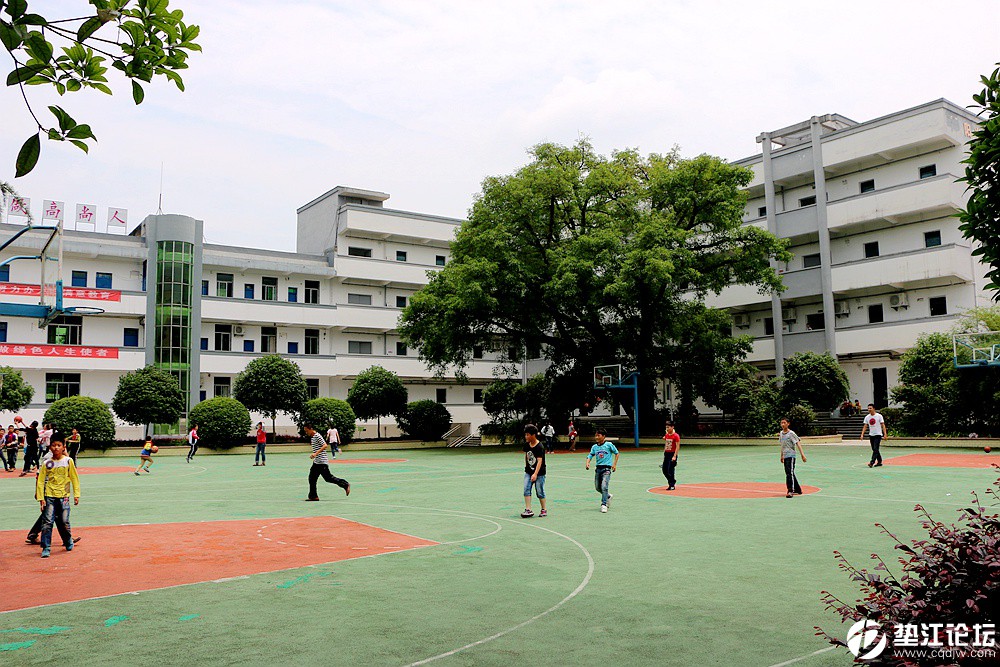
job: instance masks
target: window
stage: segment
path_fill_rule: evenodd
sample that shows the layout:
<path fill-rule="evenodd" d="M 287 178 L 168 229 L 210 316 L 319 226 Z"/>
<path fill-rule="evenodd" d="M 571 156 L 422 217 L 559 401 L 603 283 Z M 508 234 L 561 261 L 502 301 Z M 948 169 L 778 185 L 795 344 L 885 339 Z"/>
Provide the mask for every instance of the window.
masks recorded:
<path fill-rule="evenodd" d="M 261 327 L 261 353 L 277 353 L 277 327 Z"/>
<path fill-rule="evenodd" d="M 932 316 L 939 316 L 947 314 L 947 308 L 946 297 L 941 296 L 939 297 L 933 297 L 929 298 L 930 314 Z"/>
<path fill-rule="evenodd" d="M 348 341 L 348 354 L 363 354 L 368 355 L 372 354 L 372 343 L 369 341 Z"/>
<path fill-rule="evenodd" d="M 7 336 L 8 326 L 7 322 L 0 322 L 0 343 L 7 342 Z"/>
<path fill-rule="evenodd" d="M 214 397 L 230 397 L 231 393 L 231 377 L 214 377 Z"/>
<path fill-rule="evenodd" d="M 244 285 L 244 299 L 248 299 L 251 300 L 255 298 L 255 284 L 248 283 Z"/>
<path fill-rule="evenodd" d="M 821 330 L 825 328 L 825 318 L 824 313 L 815 313 L 806 315 L 806 326 L 807 330 Z"/>
<path fill-rule="evenodd" d="M 765 335 L 770 336 L 774 336 L 774 321 L 773 317 L 764 318 L 765 331 Z"/>
<path fill-rule="evenodd" d="M 201 294 L 206 297 L 209 293 L 209 280 L 201 280 Z"/>
<path fill-rule="evenodd" d="M 936 168 L 936 163 L 931 165 L 923 166 L 919 168 L 919 178 L 924 179 L 933 177 L 937 175 Z"/>
<path fill-rule="evenodd" d="M 287 346 L 288 354 L 298 354 L 299 347 L 299 343 L 296 341 L 288 341 Z"/>
<path fill-rule="evenodd" d="M 77 373 L 47 373 L 45 377 L 46 379 L 46 403 L 52 403 L 62 398 L 80 395 L 80 390 L 81 374 Z"/>
<path fill-rule="evenodd" d="M 396 261 L 401 262 L 406 262 L 407 260 L 407 252 L 405 251 L 398 251 L 397 249 L 396 254 Z"/>
<path fill-rule="evenodd" d="M 318 378 L 308 378 L 305 380 L 307 389 L 307 399 L 311 400 L 315 399 L 319 397 L 319 382 L 320 382 Z"/>
<path fill-rule="evenodd" d="M 396 341 L 396 355 L 401 356 L 407 356 L 407 348 L 405 344 L 401 341 Z"/>
<path fill-rule="evenodd" d="M 113 279 L 111 273 L 96 272 L 95 284 L 97 288 L 102 289 L 112 289 L 112 285 Z"/>
<path fill-rule="evenodd" d="M 209 348 L 209 340 L 207 337 L 204 337 L 200 338 L 200 349 L 206 352 Z"/>
<path fill-rule="evenodd" d="M 805 207 L 817 204 L 816 203 L 816 195 L 809 195 L 811 196 L 804 197 L 799 199 L 799 207 Z"/>
<path fill-rule="evenodd" d="M 199 393 L 199 401 L 205 401 L 207 398 L 207 392 L 204 390 L 200 390 Z"/>
<path fill-rule="evenodd" d="M 436 255 L 435 260 L 435 265 L 438 266 L 445 266 L 446 264 L 446 256 L 440 255 Z"/>
<path fill-rule="evenodd" d="M 811 268 L 820 266 L 821 262 L 820 256 L 819 252 L 814 254 L 806 255 L 802 257 L 803 264 L 803 268 Z"/>
<path fill-rule="evenodd" d="M 262 300 L 269 301 L 277 301 L 277 289 L 278 279 L 271 277 L 262 277 Z"/>
<path fill-rule="evenodd" d="M 372 305 L 372 296 L 367 294 L 356 294 L 348 293 L 348 304 L 361 305 Z"/>
<path fill-rule="evenodd" d="M 925 247 L 933 247 L 940 246 L 942 243 L 941 231 L 931 231 L 929 232 L 925 232 L 924 235 Z"/>
<path fill-rule="evenodd" d="M 475 388 L 473 391 L 473 399 L 474 403 L 483 403 L 483 388 Z"/>
<path fill-rule="evenodd" d="M 319 281 L 305 280 L 304 301 L 307 304 L 319 304 L 320 285 Z"/>
<path fill-rule="evenodd" d="M 0 282 L 10 282 L 10 265 L 6 265 L 1 267 L 0 268 Z"/>
<path fill-rule="evenodd" d="M 484 354 L 484 350 L 482 346 L 474 346 L 473 351 L 473 359 L 483 359 Z"/>
<path fill-rule="evenodd" d="M 404 296 L 397 295 L 395 299 L 397 308 L 405 308 L 407 304 L 407 298 Z"/>
<path fill-rule="evenodd" d="M 233 295 L 233 274 L 218 273 L 217 276 L 217 282 L 216 297 L 226 297 L 231 298 Z"/>
<path fill-rule="evenodd" d="M 244 339 L 243 346 L 243 351 L 251 353 L 255 351 L 255 341 L 251 339 Z"/>
<path fill-rule="evenodd" d="M 758 216 L 761 217 L 765 217 L 767 214 L 767 210 L 766 206 L 763 206 L 758 208 Z"/>
<path fill-rule="evenodd" d="M 879 256 L 879 244 L 876 240 L 872 242 L 868 242 L 864 244 L 864 258 L 873 258 Z"/>
<path fill-rule="evenodd" d="M 884 321 L 883 305 L 881 304 L 868 305 L 868 315 L 869 323 L 880 323 Z"/>
<path fill-rule="evenodd" d="M 308 355 L 315 355 L 319 354 L 319 344 L 320 334 L 318 329 L 305 329 L 305 340 L 304 353 Z"/>
<path fill-rule="evenodd" d="M 348 247 L 348 255 L 352 256 L 369 258 L 372 257 L 372 251 L 370 248 L 356 247 Z"/>
<path fill-rule="evenodd" d="M 126 327 L 123 331 L 123 347 L 139 347 L 139 328 L 130 328 Z"/>
<path fill-rule="evenodd" d="M 290 303 L 298 303 L 298 287 L 288 287 L 287 292 L 287 301 Z"/>
<path fill-rule="evenodd" d="M 862 181 L 859 183 L 859 187 L 860 193 L 864 193 L 871 192 L 875 190 L 875 182 L 873 178 L 868 180 Z"/>
<path fill-rule="evenodd" d="M 74 287 L 87 287 L 87 272 L 74 270 L 71 274 L 71 285 Z"/>
<path fill-rule="evenodd" d="M 218 324 L 215 327 L 215 344 L 214 349 L 217 351 L 230 351 L 231 349 L 232 325 Z"/>
<path fill-rule="evenodd" d="M 82 317 L 78 316 L 64 316 L 57 317 L 48 325 L 47 336 L 47 344 L 70 345 L 80 345 L 82 338 Z"/>
<path fill-rule="evenodd" d="M 447 388 L 436 388 L 436 403 L 447 403 Z"/>

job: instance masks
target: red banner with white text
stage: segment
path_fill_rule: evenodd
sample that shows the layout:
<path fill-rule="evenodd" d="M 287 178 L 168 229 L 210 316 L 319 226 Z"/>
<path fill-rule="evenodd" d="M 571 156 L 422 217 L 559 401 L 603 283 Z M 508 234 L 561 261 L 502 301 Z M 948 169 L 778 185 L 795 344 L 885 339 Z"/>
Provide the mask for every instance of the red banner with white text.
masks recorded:
<path fill-rule="evenodd" d="M 77 299 L 121 302 L 121 292 L 116 290 L 69 287 L 63 287 L 63 295 L 64 299 Z M 0 295 L 40 297 L 41 289 L 39 285 L 24 284 L 18 283 L 0 282 Z M 55 288 L 51 285 L 46 285 L 46 296 L 55 296 Z"/>

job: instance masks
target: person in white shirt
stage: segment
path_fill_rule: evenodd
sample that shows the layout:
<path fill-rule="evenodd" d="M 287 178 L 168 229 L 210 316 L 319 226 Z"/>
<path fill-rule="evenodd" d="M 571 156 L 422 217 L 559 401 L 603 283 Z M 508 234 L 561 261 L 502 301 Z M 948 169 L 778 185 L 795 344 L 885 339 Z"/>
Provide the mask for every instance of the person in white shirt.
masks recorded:
<path fill-rule="evenodd" d="M 883 416 L 876 411 L 874 404 L 868 404 L 868 413 L 864 418 L 862 433 L 859 439 L 863 440 L 867 429 L 872 450 L 872 457 L 867 467 L 879 467 L 883 465 L 883 460 L 879 451 L 881 440 L 888 439 L 888 435 Z"/>
<path fill-rule="evenodd" d="M 552 452 L 554 448 L 553 442 L 554 444 L 555 429 L 547 420 L 541 432 L 545 441 L 545 448 L 547 452 Z"/>
<path fill-rule="evenodd" d="M 331 426 L 326 433 L 326 438 L 332 453 L 332 458 L 336 458 L 337 453 L 341 452 L 340 445 L 340 438 L 338 430 L 334 427 Z"/>

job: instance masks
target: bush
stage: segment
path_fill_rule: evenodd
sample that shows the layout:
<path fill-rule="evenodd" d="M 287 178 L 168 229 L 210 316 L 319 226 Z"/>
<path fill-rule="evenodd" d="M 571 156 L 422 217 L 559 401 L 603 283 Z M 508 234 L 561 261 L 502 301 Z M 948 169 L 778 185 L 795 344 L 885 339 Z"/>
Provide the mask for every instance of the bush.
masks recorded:
<path fill-rule="evenodd" d="M 406 410 L 397 416 L 397 422 L 401 430 L 407 435 L 425 441 L 433 441 L 440 440 L 442 435 L 448 431 L 452 422 L 451 415 L 444 405 L 431 400 L 422 400 L 407 404 Z"/>
<path fill-rule="evenodd" d="M 319 432 L 324 433 L 331 427 L 336 428 L 340 436 L 342 445 L 348 444 L 354 436 L 356 425 L 356 416 L 350 405 L 345 401 L 333 398 L 316 398 L 305 403 L 298 422 L 300 426 L 310 422 Z"/>
<path fill-rule="evenodd" d="M 148 366 L 120 376 L 118 388 L 112 402 L 112 407 L 118 418 L 130 424 L 145 426 L 152 423 L 165 424 L 175 424 L 183 413 L 185 405 L 177 378 L 170 373 L 152 366 Z"/>
<path fill-rule="evenodd" d="M 784 416 L 789 419 L 791 429 L 795 431 L 800 436 L 805 436 L 812 435 L 812 431 L 811 422 L 815 420 L 815 412 L 807 406 L 799 404 L 791 407 Z"/>
<path fill-rule="evenodd" d="M 807 405 L 817 411 L 828 413 L 838 406 L 848 397 L 850 390 L 849 383 L 845 372 L 834 357 L 828 353 L 801 352 L 792 356 L 785 361 L 781 397 L 783 406 L 789 407 L 799 404 Z"/>
<path fill-rule="evenodd" d="M 228 449 L 242 444 L 251 428 L 251 417 L 246 407 L 234 398 L 218 397 L 203 401 L 192 408 L 188 420 L 189 424 L 198 424 L 199 443 L 211 448 L 220 449 Z"/>
<path fill-rule="evenodd" d="M 68 436 L 73 428 L 77 428 L 82 438 L 81 445 L 83 449 L 94 448 L 103 450 L 114 444 L 116 429 L 115 421 L 110 410 L 106 404 L 95 398 L 84 396 L 74 396 L 57 400 L 46 411 L 43 418 L 43 423 L 50 423 L 64 438 Z"/>

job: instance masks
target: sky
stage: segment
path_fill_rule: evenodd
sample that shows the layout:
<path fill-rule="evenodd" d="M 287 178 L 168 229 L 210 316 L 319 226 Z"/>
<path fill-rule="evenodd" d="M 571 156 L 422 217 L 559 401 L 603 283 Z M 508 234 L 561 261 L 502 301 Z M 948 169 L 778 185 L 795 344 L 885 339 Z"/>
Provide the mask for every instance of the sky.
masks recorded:
<path fill-rule="evenodd" d="M 40 163 L 31 174 L 14 180 L 14 156 L 35 127 L 15 86 L 0 91 L 0 180 L 10 182 L 40 215 L 43 199 L 64 201 L 72 219 L 76 203 L 95 205 L 102 230 L 107 207 L 127 208 L 130 228 L 159 209 L 203 219 L 206 242 L 294 251 L 296 209 L 340 184 L 391 194 L 386 207 L 463 219 L 485 177 L 512 173 L 527 162 L 527 148 L 542 142 L 572 143 L 587 136 L 602 154 L 627 147 L 654 154 L 678 146 L 684 157 L 707 153 L 733 160 L 758 153 L 757 134 L 830 112 L 861 122 L 943 97 L 965 107 L 1000 57 L 1000 1 L 974 0 L 956 4 L 923 0 L 844 0 L 829 4 L 771 0 L 472 1 L 171 0 L 171 9 L 183 9 L 187 23 L 200 25 L 202 52 L 191 57 L 183 94 L 165 79 L 147 86 L 144 104 L 133 105 L 128 82 L 109 72 L 114 97 L 89 90 L 60 97 L 42 85 L 26 89 L 34 110 L 45 115 L 48 104 L 60 104 L 79 122 L 89 123 L 99 140 L 88 155 L 67 144 L 43 141 Z M 83 1 L 31 0 L 30 9 L 53 19 L 88 15 Z"/>

